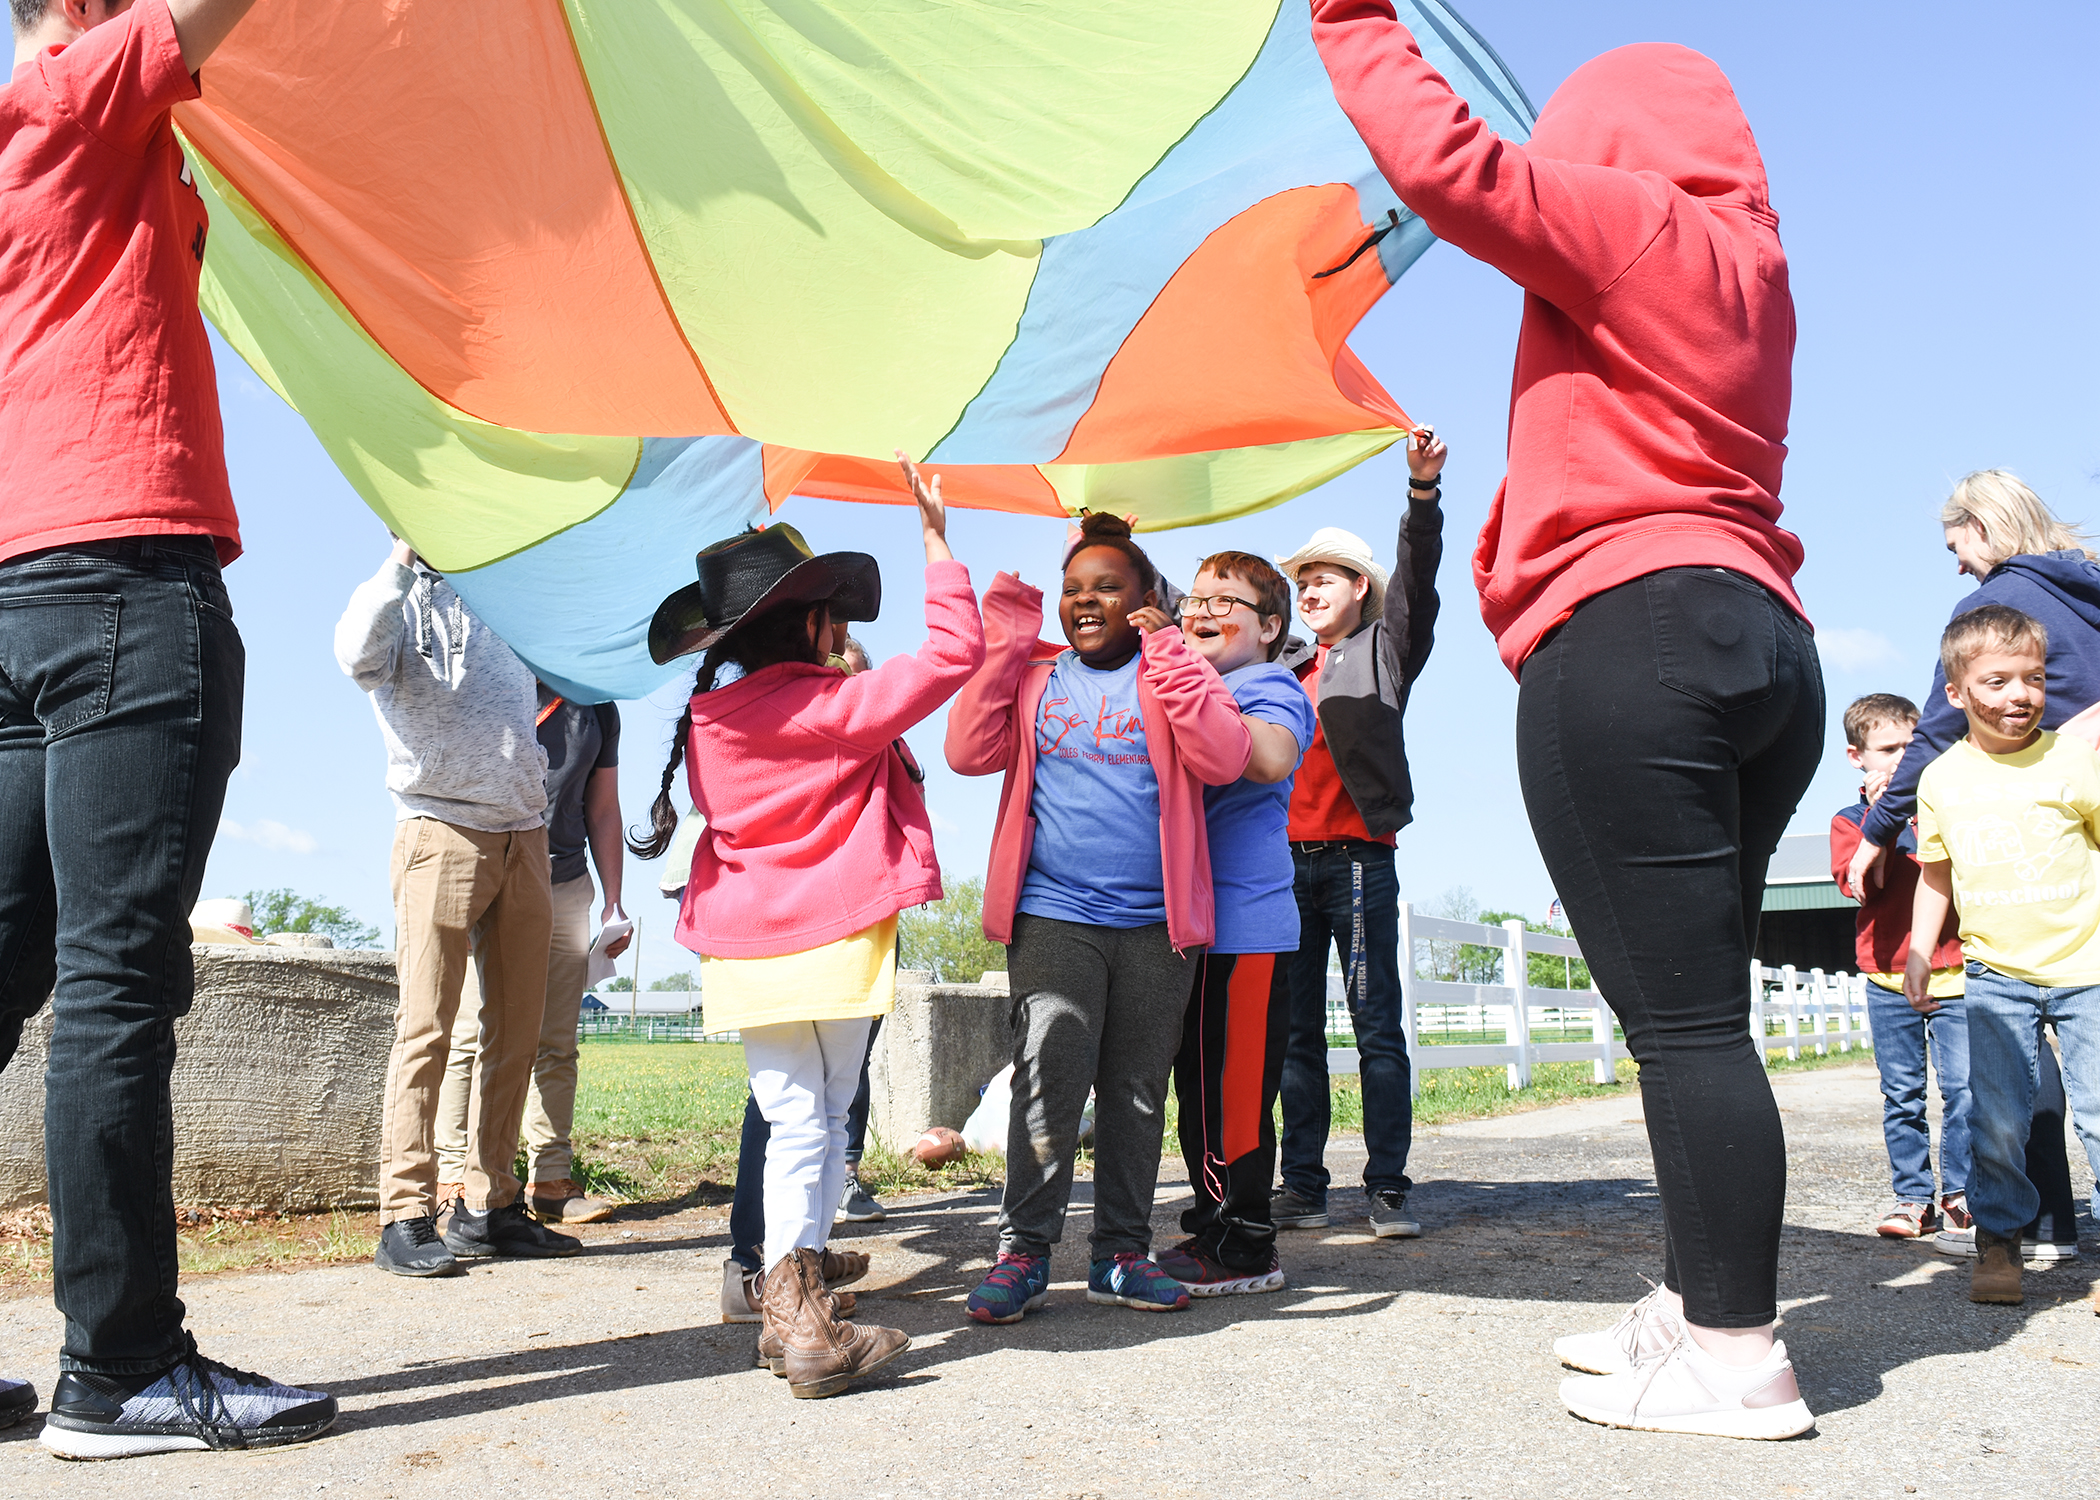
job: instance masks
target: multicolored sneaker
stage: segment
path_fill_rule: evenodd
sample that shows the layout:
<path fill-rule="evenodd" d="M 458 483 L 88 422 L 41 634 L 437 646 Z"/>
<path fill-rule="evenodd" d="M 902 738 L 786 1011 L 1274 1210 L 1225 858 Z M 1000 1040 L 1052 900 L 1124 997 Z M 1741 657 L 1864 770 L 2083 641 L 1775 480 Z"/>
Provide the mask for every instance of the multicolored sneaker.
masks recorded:
<path fill-rule="evenodd" d="M 1944 1198 L 1940 1206 L 1944 1226 L 1932 1236 L 1934 1249 L 1942 1254 L 1958 1257 L 1973 1257 L 1975 1253 L 1975 1226 L 1973 1218 L 1966 1209 L 1965 1193 Z"/>
<path fill-rule="evenodd" d="M 1266 1269 L 1252 1272 L 1229 1267 L 1206 1252 L 1192 1237 L 1157 1257 L 1158 1268 L 1186 1288 L 1191 1296 L 1202 1297 L 1270 1292 L 1282 1289 L 1287 1283 L 1279 1260 L 1273 1249 Z"/>
<path fill-rule="evenodd" d="M 971 1319 L 984 1323 L 1009 1324 L 1042 1307 L 1047 1299 L 1050 1263 L 1048 1257 L 1005 1253 L 1000 1255 L 992 1271 L 967 1299 L 966 1310 Z"/>
<path fill-rule="evenodd" d="M 1190 1289 L 1167 1274 L 1148 1256 L 1128 1252 L 1110 1258 L 1093 1260 L 1090 1267 L 1087 1296 L 1090 1303 L 1128 1307 L 1149 1312 L 1164 1312 L 1185 1309 L 1190 1303 Z"/>
<path fill-rule="evenodd" d="M 185 1450 L 258 1448 L 300 1442 L 324 1432 L 337 1418 L 337 1403 L 324 1393 L 293 1387 L 204 1358 L 192 1345 L 189 1354 L 166 1371 L 142 1376 L 109 1376 L 72 1372 L 62 1373 L 40 1436 L 42 1447 L 64 1459 L 106 1459 Z"/>
<path fill-rule="evenodd" d="M 1905 1202 L 1898 1203 L 1882 1217 L 1875 1231 L 1881 1237 L 1896 1239 L 1919 1239 L 1937 1234 L 1942 1226 L 1939 1215 L 1931 1203 Z"/>

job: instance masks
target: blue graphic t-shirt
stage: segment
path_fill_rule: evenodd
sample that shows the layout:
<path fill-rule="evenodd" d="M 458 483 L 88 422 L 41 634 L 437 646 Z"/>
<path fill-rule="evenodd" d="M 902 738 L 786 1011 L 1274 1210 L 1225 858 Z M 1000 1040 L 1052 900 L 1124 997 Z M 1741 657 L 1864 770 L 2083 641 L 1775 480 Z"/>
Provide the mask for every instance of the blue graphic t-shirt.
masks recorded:
<path fill-rule="evenodd" d="M 1123 928 L 1165 922 L 1158 788 L 1136 693 L 1140 656 L 1111 672 L 1089 668 L 1070 650 L 1057 657 L 1035 720 L 1037 755 L 1031 811 L 1037 823 L 1030 861 L 1018 902 L 1018 911 L 1076 923 Z"/>
<path fill-rule="evenodd" d="M 1299 944 L 1299 922 L 1287 825 L 1294 774 L 1279 782 L 1265 785 L 1243 778 L 1227 786 L 1206 788 L 1205 806 L 1215 904 L 1216 938 L 1211 951 L 1222 954 L 1294 952 Z M 1285 727 L 1295 736 L 1301 758 L 1315 735 L 1315 706 L 1293 673 L 1274 662 L 1257 662 L 1234 670 L 1222 677 L 1243 714 Z"/>

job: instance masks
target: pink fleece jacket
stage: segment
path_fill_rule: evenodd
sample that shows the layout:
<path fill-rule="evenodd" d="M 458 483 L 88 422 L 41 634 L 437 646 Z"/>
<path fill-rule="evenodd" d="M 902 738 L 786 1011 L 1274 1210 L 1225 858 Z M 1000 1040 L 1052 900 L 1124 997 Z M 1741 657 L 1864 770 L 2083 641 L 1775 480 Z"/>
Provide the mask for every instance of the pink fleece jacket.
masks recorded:
<path fill-rule="evenodd" d="M 923 793 L 911 778 L 898 736 L 931 715 L 971 677 L 985 659 L 983 631 L 966 567 L 950 560 L 926 569 L 927 641 L 917 653 L 850 677 L 834 668 L 794 662 L 772 666 L 691 699 L 686 764 L 693 804 L 706 820 L 681 905 L 675 937 L 695 953 L 724 958 L 775 957 L 807 951 L 857 932 L 903 909 L 942 897 L 942 889 Z"/>
<path fill-rule="evenodd" d="M 1202 787 L 1238 781 L 1251 757 L 1251 740 L 1229 689 L 1208 662 L 1188 649 L 1179 629 L 1146 633 L 1136 689 L 1159 792 L 1163 882 L 1170 942 L 1178 952 L 1207 946 L 1215 938 L 1212 883 Z M 999 573 L 982 601 L 987 644 L 983 666 L 962 691 L 950 712 L 945 747 L 948 764 L 960 775 L 1005 773 L 986 880 L 982 928 L 990 941 L 1009 944 L 1035 833 L 1032 799 L 1036 760 L 1035 723 L 1044 689 L 1061 647 L 1038 638 L 1043 619 L 1043 593 L 1009 574 Z"/>
<path fill-rule="evenodd" d="M 1646 44 L 1617 48 L 1577 68 L 1546 105 L 1528 144 L 1507 142 L 1470 114 L 1384 0 L 1313 0 L 1313 36 L 1340 101 L 1390 184 L 1437 235 L 1502 271 L 1526 290 L 1513 382 L 1507 474 L 1473 556 L 1483 615 L 1513 673 L 1546 635 L 1588 597 L 1664 567 L 1723 566 L 1755 579 L 1800 613 L 1792 579 L 1803 557 L 1800 541 L 1778 524 L 1795 329 L 1787 266 L 1758 148 L 1726 77 L 1710 59 L 1679 45 Z"/>

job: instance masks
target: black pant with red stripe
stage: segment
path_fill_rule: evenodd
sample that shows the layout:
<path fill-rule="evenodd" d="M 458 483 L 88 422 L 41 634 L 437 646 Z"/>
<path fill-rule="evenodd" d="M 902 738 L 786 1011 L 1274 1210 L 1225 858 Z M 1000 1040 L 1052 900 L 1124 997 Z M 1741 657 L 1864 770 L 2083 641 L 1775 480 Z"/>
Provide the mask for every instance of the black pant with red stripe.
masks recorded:
<path fill-rule="evenodd" d="M 1202 1252 L 1234 1271 L 1260 1272 L 1270 1266 L 1276 1233 L 1269 1208 L 1276 1147 L 1273 1113 L 1280 1086 L 1290 1011 L 1286 980 L 1288 954 L 1205 954 L 1198 962 L 1174 1073 L 1180 1142 L 1197 1203 L 1182 1215 L 1182 1226 Z"/>

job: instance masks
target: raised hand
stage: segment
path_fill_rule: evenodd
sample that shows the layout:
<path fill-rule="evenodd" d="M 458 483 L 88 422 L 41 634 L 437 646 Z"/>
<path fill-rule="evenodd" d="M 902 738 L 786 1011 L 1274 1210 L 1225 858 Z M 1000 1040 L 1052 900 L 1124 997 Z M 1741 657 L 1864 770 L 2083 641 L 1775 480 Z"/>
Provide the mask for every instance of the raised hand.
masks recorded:
<path fill-rule="evenodd" d="M 920 512 L 928 563 L 951 560 L 953 555 L 945 539 L 946 513 L 941 491 L 941 476 L 936 472 L 928 483 L 916 465 L 902 450 L 893 450 Z"/>

